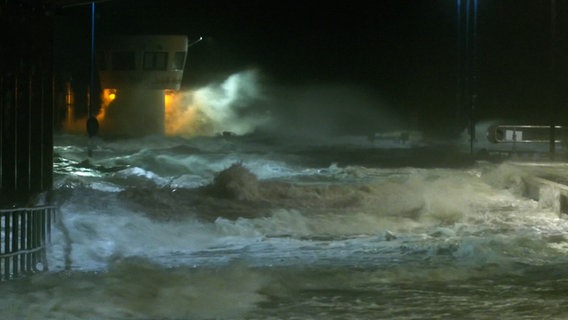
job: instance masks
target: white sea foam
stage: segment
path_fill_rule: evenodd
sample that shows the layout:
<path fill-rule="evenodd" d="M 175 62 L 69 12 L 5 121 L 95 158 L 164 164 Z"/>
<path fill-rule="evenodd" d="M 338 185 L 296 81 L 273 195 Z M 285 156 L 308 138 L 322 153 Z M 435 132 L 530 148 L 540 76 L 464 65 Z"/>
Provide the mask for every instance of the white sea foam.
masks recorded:
<path fill-rule="evenodd" d="M 511 164 L 476 163 L 465 168 L 384 168 L 336 162 L 329 154 L 322 160 L 304 144 L 295 149 L 291 144 L 280 150 L 244 139 L 203 138 L 194 140 L 156 137 L 131 141 L 99 142 L 101 151 L 90 160 L 91 176 L 75 176 L 71 169 L 81 161 L 78 148 L 59 147 L 60 157 L 78 162 L 58 160 L 62 168 L 56 176 L 56 194 L 65 231 L 56 225 L 48 255 L 51 272 L 0 287 L 4 299 L 1 308 L 14 317 L 31 318 L 40 313 L 44 318 L 171 319 L 252 318 L 317 318 L 324 314 L 358 314 L 361 319 L 390 318 L 399 313 L 410 317 L 409 309 L 456 314 L 454 308 L 477 311 L 480 305 L 511 310 L 511 302 L 529 304 L 545 291 L 552 293 L 546 307 L 554 309 L 556 287 L 565 276 L 568 222 L 548 207 L 523 195 L 523 177 L 528 171 Z M 456 305 L 440 306 L 434 299 L 451 300 Z M 240 170 L 218 177 L 236 164 Z M 540 268 L 550 268 L 552 272 L 540 272 Z M 536 286 L 533 275 L 541 275 Z M 455 298 L 456 293 L 462 294 L 463 301 Z"/>

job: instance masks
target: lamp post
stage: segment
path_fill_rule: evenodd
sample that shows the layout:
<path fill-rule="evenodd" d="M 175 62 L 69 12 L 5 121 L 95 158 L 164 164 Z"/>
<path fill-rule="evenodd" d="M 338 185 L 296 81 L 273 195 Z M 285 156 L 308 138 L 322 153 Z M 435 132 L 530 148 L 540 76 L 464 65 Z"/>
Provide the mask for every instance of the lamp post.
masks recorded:
<path fill-rule="evenodd" d="M 476 44 L 477 30 L 478 0 L 456 0 L 457 16 L 456 27 L 457 31 L 456 33 L 457 39 L 456 43 L 457 49 L 457 93 L 456 97 L 459 114 L 466 114 L 467 127 L 469 135 L 470 151 L 473 155 L 476 134 L 475 121 L 475 112 L 477 101 L 477 57 L 476 52 L 477 48 Z"/>
<path fill-rule="evenodd" d="M 93 108 L 94 103 L 95 79 L 94 72 L 95 74 L 95 4 L 94 0 L 91 4 L 91 54 L 90 73 L 90 77 L 88 109 L 87 132 L 90 137 L 96 135 L 98 130 L 98 121 L 94 115 Z M 89 154 L 90 156 L 90 149 Z"/>
<path fill-rule="evenodd" d="M 556 117 L 556 105 L 558 102 L 556 98 L 556 70 L 555 72 L 556 64 L 556 51 L 555 53 L 556 45 L 555 43 L 556 39 L 556 0 L 551 0 L 550 5 L 550 52 L 550 70 L 549 74 L 550 80 L 550 95 L 549 99 L 550 103 L 550 134 L 549 147 L 550 159 L 553 160 L 555 159 L 555 143 L 556 137 L 555 133 Z"/>

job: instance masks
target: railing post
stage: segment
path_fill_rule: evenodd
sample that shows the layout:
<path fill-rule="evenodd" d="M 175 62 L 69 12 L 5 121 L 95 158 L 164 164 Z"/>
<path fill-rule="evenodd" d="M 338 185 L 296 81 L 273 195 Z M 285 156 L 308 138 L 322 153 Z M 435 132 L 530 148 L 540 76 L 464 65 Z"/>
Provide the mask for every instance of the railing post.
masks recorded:
<path fill-rule="evenodd" d="M 40 207 L 8 209 L 0 209 L 0 224 L 2 239 L 0 243 L 0 280 L 4 281 L 30 273 L 41 271 L 46 271 L 48 264 L 46 256 L 46 250 L 47 246 L 50 242 L 50 230 L 52 221 L 55 217 L 55 208 L 50 206 Z M 41 264 L 41 270 L 38 268 Z"/>

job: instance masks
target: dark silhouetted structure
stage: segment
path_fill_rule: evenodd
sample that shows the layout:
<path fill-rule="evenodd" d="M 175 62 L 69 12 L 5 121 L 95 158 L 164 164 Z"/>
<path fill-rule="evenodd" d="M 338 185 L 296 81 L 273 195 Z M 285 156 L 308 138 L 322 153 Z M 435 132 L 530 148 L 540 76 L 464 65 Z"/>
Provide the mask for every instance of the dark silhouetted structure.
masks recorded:
<path fill-rule="evenodd" d="M 50 205 L 49 196 L 40 201 L 38 195 L 51 189 L 53 181 L 53 117 L 54 113 L 53 48 L 53 16 L 58 9 L 64 6 L 78 4 L 82 1 L 55 1 L 19 0 L 0 2 L 0 33 L 2 41 L 0 49 L 0 128 L 1 163 L 0 206 L 0 280 L 6 280 L 28 273 L 47 270 L 47 260 L 45 256 L 45 247 L 49 240 L 51 225 L 57 209 Z"/>
<path fill-rule="evenodd" d="M 0 15 L 2 40 L 0 70 L 0 110 L 1 114 L 0 131 L 2 174 L 2 204 L 7 205 L 20 205 L 33 195 L 49 189 L 52 184 L 53 150 L 53 103 L 52 8 L 49 4 L 36 1 L 8 1 L 0 4 Z"/>

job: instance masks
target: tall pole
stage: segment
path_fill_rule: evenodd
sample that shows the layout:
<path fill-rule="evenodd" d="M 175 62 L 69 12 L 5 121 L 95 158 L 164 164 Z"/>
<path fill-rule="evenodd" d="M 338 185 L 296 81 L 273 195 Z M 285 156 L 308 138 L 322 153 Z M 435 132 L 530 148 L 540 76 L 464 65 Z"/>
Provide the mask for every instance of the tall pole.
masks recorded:
<path fill-rule="evenodd" d="M 93 104 L 94 98 L 93 100 L 94 94 L 94 75 L 95 53 L 95 5 L 94 0 L 91 4 L 91 52 L 90 75 L 90 81 L 89 102 L 89 106 L 88 111 L 89 117 L 93 117 Z"/>
<path fill-rule="evenodd" d="M 456 0 L 457 16 L 456 26 L 457 66 L 457 87 L 456 100 L 459 116 L 463 115 L 465 119 L 460 117 L 457 119 L 461 124 L 464 119 L 469 135 L 470 153 L 474 154 L 474 145 L 476 141 L 475 114 L 475 110 L 477 102 L 477 47 L 476 45 L 477 31 L 478 0 Z"/>
<path fill-rule="evenodd" d="M 95 67 L 95 4 L 94 0 L 91 4 L 91 54 L 90 75 L 89 96 L 88 100 L 89 104 L 88 109 L 88 119 L 86 125 L 87 132 L 90 138 L 96 135 L 98 131 L 99 127 L 98 121 L 94 114 L 93 110 L 94 100 L 94 93 L 95 83 L 94 79 Z M 92 144 L 89 140 L 88 152 L 88 156 L 91 157 L 92 155 Z"/>
<path fill-rule="evenodd" d="M 556 45 L 555 43 L 556 39 L 556 0 L 551 0 L 550 5 L 550 42 L 550 70 L 549 74 L 550 80 L 550 95 L 549 99 L 550 103 L 550 136 L 549 147 L 550 159 L 554 161 L 555 155 L 555 130 L 556 106 L 557 101 L 556 96 L 556 88 L 557 90 L 556 81 L 556 74 L 555 70 L 556 64 L 556 51 L 555 53 Z"/>
<path fill-rule="evenodd" d="M 470 151 L 473 155 L 474 146 L 473 145 L 475 137 L 472 115 L 473 107 L 471 103 L 473 101 L 471 98 L 472 90 L 471 83 L 472 85 L 471 76 L 471 51 L 470 49 L 472 37 L 471 36 L 471 4 L 472 0 L 465 0 L 465 35 L 464 52 L 465 66 L 464 70 L 465 74 L 465 95 L 467 103 L 467 112 L 466 110 L 467 118 L 468 129 L 469 135 Z"/>
<path fill-rule="evenodd" d="M 457 125 L 460 130 L 462 129 L 463 119 L 463 78 L 464 74 L 463 61 L 462 35 L 463 31 L 462 20 L 462 0 L 456 0 L 456 57 L 456 104 L 457 108 L 456 113 L 456 119 Z"/>
<path fill-rule="evenodd" d="M 476 43 L 477 37 L 477 16 L 478 0 L 473 0 L 472 4 L 473 6 L 473 11 L 471 37 L 471 54 L 469 63 L 470 63 L 470 108 L 470 151 L 473 155 L 474 149 L 474 145 L 476 138 L 476 128 L 475 126 L 476 122 L 475 118 L 476 118 L 477 90 L 477 47 Z"/>

